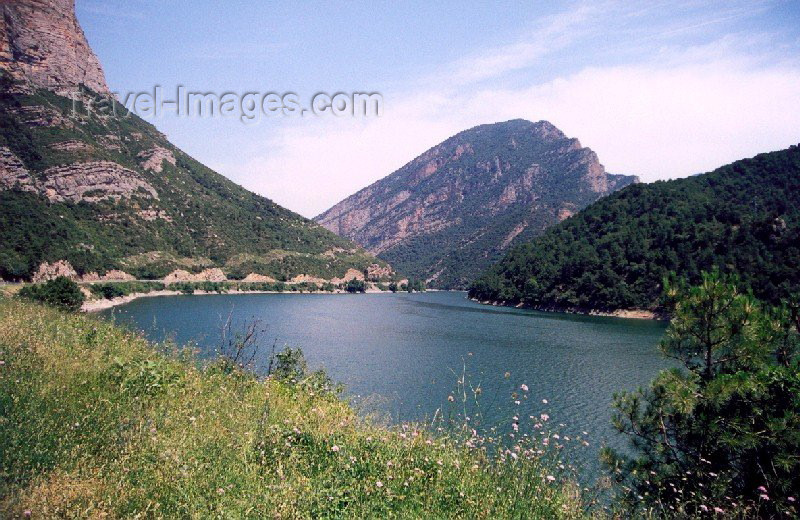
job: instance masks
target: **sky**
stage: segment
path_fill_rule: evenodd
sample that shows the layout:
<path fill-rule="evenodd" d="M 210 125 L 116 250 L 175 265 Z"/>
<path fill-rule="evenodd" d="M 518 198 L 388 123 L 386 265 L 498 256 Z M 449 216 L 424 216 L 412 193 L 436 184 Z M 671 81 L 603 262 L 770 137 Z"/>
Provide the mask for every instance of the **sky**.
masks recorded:
<path fill-rule="evenodd" d="M 77 14 L 89 41 L 101 61 L 111 90 L 120 94 L 150 92 L 158 84 L 168 96 L 180 85 L 193 92 L 294 92 L 305 106 L 317 92 L 380 92 L 384 101 L 380 117 L 315 116 L 262 118 L 257 124 L 245 124 L 237 118 L 184 117 L 169 112 L 148 120 L 187 153 L 245 187 L 307 217 L 315 216 L 349 195 L 387 175 L 450 136 L 477 125 L 514 119 L 547 120 L 597 153 L 608 172 L 638 175 L 644 182 L 690 176 L 739 159 L 800 143 L 800 0 L 693 2 L 536 1 L 512 2 L 290 2 L 187 0 L 77 0 Z"/>

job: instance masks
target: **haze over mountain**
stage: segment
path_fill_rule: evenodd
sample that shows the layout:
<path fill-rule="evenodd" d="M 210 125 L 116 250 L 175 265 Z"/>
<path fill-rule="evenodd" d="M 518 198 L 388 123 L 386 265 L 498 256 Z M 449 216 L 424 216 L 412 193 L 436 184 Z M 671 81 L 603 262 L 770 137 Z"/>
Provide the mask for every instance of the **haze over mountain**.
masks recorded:
<path fill-rule="evenodd" d="M 612 311 L 620 309 L 659 309 L 663 278 L 673 272 L 693 283 L 700 283 L 702 272 L 715 269 L 740 276 L 742 288 L 751 289 L 758 298 L 775 303 L 796 293 L 800 287 L 800 145 L 785 150 L 762 154 L 724 166 L 712 172 L 683 179 L 631 186 L 595 203 L 567 221 L 550 229 L 541 236 L 510 251 L 504 259 L 490 269 L 471 286 L 470 295 L 476 299 L 526 304 L 541 308 Z"/>
<path fill-rule="evenodd" d="M 635 176 L 608 174 L 592 150 L 582 147 L 578 140 L 569 138 L 548 121 L 511 120 L 506 122 L 479 126 L 460 133 L 427 151 L 397 171 L 340 202 L 314 219 L 330 230 L 357 242 L 405 274 L 426 280 L 434 287 L 463 288 L 509 248 L 539 234 L 547 227 L 563 220 L 599 198 L 638 180 Z"/>
<path fill-rule="evenodd" d="M 120 269 L 139 278 L 156 278 L 178 268 L 193 271 L 215 268 L 236 279 L 252 273 L 281 280 L 301 276 L 329 279 L 370 271 L 377 277 L 388 275 L 386 266 L 346 239 L 229 181 L 176 148 L 153 126 L 127 111 L 110 97 L 99 61 L 91 50 L 76 19 L 73 0 L 24 0 L 0 3 L 0 278 L 28 280 L 43 262 L 68 261 L 79 275 Z M 75 115 L 73 101 L 64 96 L 79 88 L 83 98 Z M 89 99 L 96 104 L 94 110 L 86 110 Z"/>

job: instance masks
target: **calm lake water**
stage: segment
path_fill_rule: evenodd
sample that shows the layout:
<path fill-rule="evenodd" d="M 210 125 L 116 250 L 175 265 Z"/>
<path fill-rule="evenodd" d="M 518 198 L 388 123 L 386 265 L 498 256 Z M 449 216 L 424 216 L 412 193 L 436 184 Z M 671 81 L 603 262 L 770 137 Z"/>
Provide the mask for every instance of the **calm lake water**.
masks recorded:
<path fill-rule="evenodd" d="M 231 311 L 236 327 L 258 318 L 266 327 L 258 366 L 265 367 L 273 343 L 302 348 L 312 368 L 324 367 L 335 381 L 342 383 L 358 405 L 390 416 L 391 421 L 428 420 L 441 408 L 447 416 L 457 407 L 447 401 L 466 365 L 467 381 L 482 389 L 479 399 L 483 425 L 508 428 L 514 414 L 525 420 L 531 415 L 549 414 L 550 425 L 572 435 L 587 431 L 592 457 L 603 443 L 619 447 L 625 443 L 610 427 L 610 405 L 614 392 L 647 384 L 668 363 L 656 349 L 665 328 L 664 322 L 557 314 L 481 305 L 467 300 L 464 292 L 432 292 L 419 294 L 322 295 L 279 294 L 172 296 L 140 299 L 119 308 L 103 311 L 104 315 L 143 331 L 152 340 L 171 338 L 181 344 L 196 342 L 202 355 L 212 355 L 219 342 L 221 325 Z M 473 406 L 468 413 L 474 422 L 480 421 Z M 527 398 L 519 390 L 522 383 L 528 387 Z"/>

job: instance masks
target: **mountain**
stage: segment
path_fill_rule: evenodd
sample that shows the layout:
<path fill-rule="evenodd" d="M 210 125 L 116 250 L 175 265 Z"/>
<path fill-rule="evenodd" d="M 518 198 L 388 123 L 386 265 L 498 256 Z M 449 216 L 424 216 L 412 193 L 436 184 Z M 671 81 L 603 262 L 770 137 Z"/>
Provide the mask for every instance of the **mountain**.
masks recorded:
<path fill-rule="evenodd" d="M 395 172 L 342 201 L 314 219 L 329 230 L 354 240 L 407 275 L 427 280 L 432 287 L 462 288 L 500 257 L 512 245 L 528 240 L 604 195 L 637 181 L 636 177 L 607 174 L 593 151 L 582 147 L 578 140 L 568 138 L 550 122 L 511 121 L 479 126 L 460 133 L 429 150 Z"/>
<path fill-rule="evenodd" d="M 111 96 L 100 65 L 77 22 L 72 0 L 22 0 L 1 3 L 0 36 L 0 278 L 29 279 L 43 263 L 68 262 L 80 275 L 122 270 L 139 278 L 159 278 L 176 269 L 198 271 L 219 266 L 228 277 L 241 278 L 252 273 L 284 280 L 301 275 L 329 279 L 369 270 L 375 278 L 389 275 L 388 267 L 355 244 L 290 211 L 227 180 L 174 146 L 156 128 L 129 112 Z M 106 110 L 87 110 L 89 102 Z M 78 92 L 78 103 L 65 96 Z"/>
<path fill-rule="evenodd" d="M 694 283 L 701 282 L 701 272 L 715 269 L 738 274 L 744 286 L 752 290 L 758 298 L 774 303 L 800 290 L 800 147 L 794 146 L 786 150 L 763 154 L 724 166 L 712 172 L 683 179 L 631 186 L 599 201 L 530 242 L 515 248 L 471 286 L 470 295 L 476 299 L 528 304 L 545 308 L 571 308 L 581 310 L 658 309 L 663 278 L 672 271 Z"/>

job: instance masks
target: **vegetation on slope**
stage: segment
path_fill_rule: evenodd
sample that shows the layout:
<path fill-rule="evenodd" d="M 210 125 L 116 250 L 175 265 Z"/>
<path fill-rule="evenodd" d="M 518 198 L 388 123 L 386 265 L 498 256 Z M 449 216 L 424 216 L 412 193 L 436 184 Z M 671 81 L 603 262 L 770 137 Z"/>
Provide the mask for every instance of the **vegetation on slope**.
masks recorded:
<path fill-rule="evenodd" d="M 263 381 L 225 360 L 200 368 L 184 355 L 172 354 L 168 346 L 153 346 L 137 336 L 91 317 L 71 315 L 14 300 L 0 301 L 0 511 L 4 517 L 22 517 L 28 510 L 33 517 L 98 517 L 341 518 L 363 517 L 432 518 L 579 518 L 585 514 L 576 488 L 554 476 L 546 456 L 507 456 L 502 463 L 489 461 L 493 449 L 470 448 L 449 437 L 435 437 L 410 425 L 396 431 L 368 424 L 330 390 L 323 378 L 306 376 L 301 370 L 284 369 Z M 294 351 L 284 357 L 297 359 Z"/>
<path fill-rule="evenodd" d="M 301 273 L 324 278 L 342 277 L 348 268 L 363 270 L 372 263 L 384 265 L 355 244 L 286 209 L 229 181 L 176 148 L 154 127 L 115 102 L 116 117 L 87 111 L 84 105 L 42 89 L 30 94 L 9 93 L 12 83 L 8 76 L 0 76 L 0 146 L 9 148 L 37 178 L 49 167 L 92 161 L 111 161 L 135 172 L 158 192 L 158 200 L 143 197 L 93 202 L 51 202 L 41 194 L 12 189 L 0 190 L 0 278 L 11 280 L 27 279 L 43 261 L 68 260 L 80 274 L 93 271 L 102 273 L 110 269 L 124 269 L 139 278 L 160 278 L 177 268 L 195 271 L 218 265 L 234 279 L 255 272 L 284 280 Z M 163 160 L 161 173 L 143 168 L 139 154 L 157 147 L 167 150 L 175 158 L 175 165 Z M 26 123 L 26 109 L 43 110 L 57 120 L 49 125 Z M 68 150 L 58 146 L 66 142 L 74 143 Z M 152 215 L 143 219 L 143 210 Z M 95 94 L 83 92 L 87 99 Z M 79 118 L 72 112 L 75 105 Z"/>
<path fill-rule="evenodd" d="M 763 154 L 722 167 L 710 173 L 673 181 L 630 186 L 597 202 L 534 240 L 515 249 L 471 285 L 470 295 L 477 299 L 529 304 L 533 306 L 605 310 L 658 307 L 662 288 L 661 282 L 668 273 L 674 272 L 694 283 L 700 283 L 702 272 L 717 269 L 724 273 L 738 273 L 744 286 L 751 289 L 758 298 L 775 303 L 800 286 L 800 147 L 794 146 L 786 150 Z"/>
<path fill-rule="evenodd" d="M 631 437 L 633 450 L 620 454 L 608 449 L 604 455 L 620 485 L 621 497 L 630 512 L 661 517 L 701 517 L 705 515 L 762 518 L 797 517 L 800 494 L 800 394 L 800 305 L 765 306 L 737 288 L 739 280 L 714 273 L 704 273 L 701 284 L 690 288 L 683 283 L 667 284 L 667 296 L 674 304 L 672 321 L 660 348 L 666 356 L 678 360 L 682 367 L 664 371 L 646 389 L 615 396 L 615 427 Z"/>
<path fill-rule="evenodd" d="M 510 245 L 522 243 L 540 234 L 543 230 L 601 197 L 635 181 L 636 177 L 606 174 L 595 153 L 545 121 L 534 122 L 518 120 L 482 125 L 463 131 L 432 148 L 398 170 L 346 199 L 315 219 L 323 225 L 360 243 L 406 275 L 424 280 L 433 288 L 462 289 L 500 258 Z"/>

